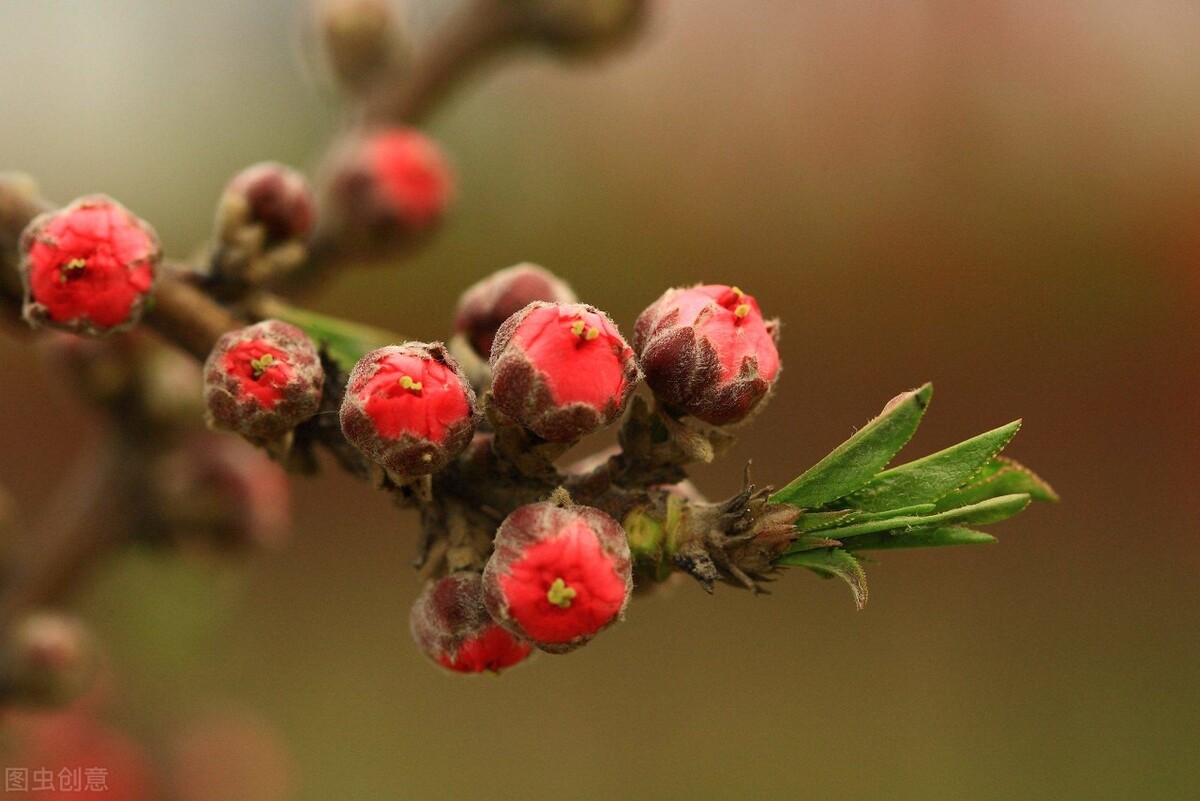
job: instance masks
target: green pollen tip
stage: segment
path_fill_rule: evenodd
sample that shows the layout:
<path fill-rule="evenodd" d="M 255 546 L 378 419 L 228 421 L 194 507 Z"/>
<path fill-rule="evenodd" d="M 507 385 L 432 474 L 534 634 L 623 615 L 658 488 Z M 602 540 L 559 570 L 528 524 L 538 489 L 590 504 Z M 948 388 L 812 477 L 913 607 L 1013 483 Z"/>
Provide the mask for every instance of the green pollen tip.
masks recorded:
<path fill-rule="evenodd" d="M 749 304 L 740 304 L 733 310 L 736 317 L 741 318 L 745 318 L 750 312 L 751 308 Z"/>
<path fill-rule="evenodd" d="M 571 607 L 571 600 L 576 597 L 577 591 L 573 588 L 569 587 L 561 577 L 557 577 L 553 582 L 549 588 L 546 595 L 548 601 L 552 604 L 564 609 Z"/>
<path fill-rule="evenodd" d="M 410 390 L 414 392 L 420 392 L 423 388 L 423 383 L 415 381 L 412 377 L 405 375 L 399 379 L 399 384 L 403 389 Z"/>
<path fill-rule="evenodd" d="M 266 371 L 275 361 L 275 357 L 268 353 L 250 361 L 250 366 L 252 370 L 253 378 L 257 380 L 262 378 Z"/>

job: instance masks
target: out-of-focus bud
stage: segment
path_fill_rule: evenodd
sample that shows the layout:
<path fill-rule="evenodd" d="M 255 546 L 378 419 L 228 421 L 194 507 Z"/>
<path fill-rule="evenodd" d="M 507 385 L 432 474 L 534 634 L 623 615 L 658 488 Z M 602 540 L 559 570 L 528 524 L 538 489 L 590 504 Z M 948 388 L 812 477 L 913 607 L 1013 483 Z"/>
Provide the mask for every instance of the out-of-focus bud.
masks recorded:
<path fill-rule="evenodd" d="M 334 75 L 343 86 L 353 89 L 363 86 L 383 70 L 399 61 L 407 49 L 401 25 L 392 2 L 388 0 L 316 0 L 317 23 L 329 65 Z"/>
<path fill-rule="evenodd" d="M 181 801 L 285 801 L 293 797 L 295 765 L 278 730 L 267 721 L 243 712 L 211 713 L 191 722 L 177 737 L 174 744 L 170 775 L 171 798 Z"/>
<path fill-rule="evenodd" d="M 484 601 L 493 618 L 514 634 L 533 641 L 541 650 L 563 654 L 591 640 L 595 635 L 622 618 L 632 590 L 631 555 L 622 526 L 602 511 L 587 506 L 562 506 L 552 501 L 522 506 L 510 513 L 497 530 L 493 554 L 483 572 Z"/>
<path fill-rule="evenodd" d="M 64 711 L 8 717 L 10 742 L 14 745 L 6 761 L 10 765 L 31 767 L 26 777 L 28 791 L 14 790 L 12 796 L 47 801 L 94 796 L 114 801 L 152 801 L 159 798 L 152 764 L 142 749 L 126 735 L 92 718 L 85 709 L 74 707 Z M 51 782 L 40 779 L 41 790 L 34 783 L 36 770 L 49 770 L 52 774 Z"/>
<path fill-rule="evenodd" d="M 578 299 L 567 284 L 539 265 L 523 263 L 496 272 L 471 286 L 460 296 L 455 319 L 455 330 L 466 337 L 478 355 L 485 359 L 489 358 L 497 331 L 506 320 L 532 302 L 537 301 L 572 304 Z"/>
<path fill-rule="evenodd" d="M 164 533 L 170 540 L 185 544 L 197 543 L 219 550 L 238 552 L 278 548 L 287 539 L 291 522 L 291 495 L 286 473 L 257 448 L 239 438 L 212 432 L 204 432 L 164 458 L 156 474 L 161 495 L 157 500 L 157 510 Z"/>
<path fill-rule="evenodd" d="M 138 330 L 100 339 L 85 338 L 58 332 L 48 332 L 36 340 L 39 350 L 49 364 L 87 401 L 103 408 L 130 431 L 149 437 L 168 435 L 193 427 L 203 416 L 201 369 L 194 359 Z"/>
<path fill-rule="evenodd" d="M 315 204 L 310 186 L 301 174 L 283 165 L 269 162 L 254 165 L 237 174 L 224 189 L 217 211 L 216 234 L 220 247 L 213 259 L 213 268 L 218 277 L 256 285 L 299 266 L 306 256 L 305 244 L 312 230 L 315 216 Z"/>
<path fill-rule="evenodd" d="M 781 366 L 777 349 L 778 321 L 765 321 L 755 299 L 733 286 L 711 285 L 669 290 L 638 316 L 634 334 L 634 346 L 648 385 L 663 403 L 713 425 L 732 424 L 745 418 L 770 393 Z"/>
<path fill-rule="evenodd" d="M 508 319 L 498 331 L 491 352 L 492 387 L 493 399 L 499 409 L 541 437 L 551 442 L 569 442 L 604 427 L 618 418 L 640 377 L 632 351 L 606 314 L 586 304 L 533 303 Z"/>
<path fill-rule="evenodd" d="M 559 50 L 574 54 L 594 54 L 624 41 L 637 30 L 647 14 L 651 0 L 505 0 L 518 7 L 528 28 L 534 36 Z"/>
<path fill-rule="evenodd" d="M 35 612 L 19 620 L 9 634 L 2 655 L 0 682 L 6 700 L 16 704 L 38 707 L 62 706 L 81 696 L 95 677 L 98 665 L 94 642 L 82 622 L 73 616 L 50 612 Z"/>
<path fill-rule="evenodd" d="M 410 616 L 410 630 L 415 643 L 431 660 L 449 670 L 464 673 L 499 672 L 524 660 L 532 650 L 531 644 L 516 637 L 493 620 L 484 606 L 480 576 L 476 573 L 456 573 L 429 584 L 414 604 Z"/>
<path fill-rule="evenodd" d="M 364 137 L 355 137 L 346 141 L 332 160 L 325 185 L 327 220 L 331 229 L 346 245 L 370 252 L 412 244 L 431 232 L 447 211 L 454 195 L 454 181 L 448 161 L 436 143 L 415 129 L 397 127 L 380 130 Z"/>
<path fill-rule="evenodd" d="M 31 222 L 21 237 L 22 262 L 21 269 L 25 290 L 24 317 L 31 326 L 49 325 L 79 334 L 101 335 L 127 329 L 138 322 L 153 284 L 162 255 L 158 237 L 152 228 L 109 197 L 99 195 L 80 198 L 63 209 L 41 215 Z"/>
<path fill-rule="evenodd" d="M 346 439 L 370 459 L 398 476 L 416 476 L 437 472 L 465 449 L 472 439 L 476 423 L 475 394 L 468 381 L 441 343 L 409 342 L 372 351 L 359 361 L 351 373 L 340 411 L 341 426 Z"/>
<path fill-rule="evenodd" d="M 281 437 L 316 413 L 321 402 L 324 373 L 316 348 L 304 332 L 295 326 L 276 320 L 267 320 L 221 336 L 204 366 L 204 395 L 210 417 L 214 424 L 252 438 L 269 439 Z"/>

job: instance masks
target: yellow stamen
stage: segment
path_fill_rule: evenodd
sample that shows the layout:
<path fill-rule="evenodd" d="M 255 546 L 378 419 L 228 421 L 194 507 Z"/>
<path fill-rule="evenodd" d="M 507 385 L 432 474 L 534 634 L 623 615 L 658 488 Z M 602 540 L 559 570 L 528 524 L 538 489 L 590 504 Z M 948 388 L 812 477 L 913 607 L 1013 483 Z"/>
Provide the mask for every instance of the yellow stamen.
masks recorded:
<path fill-rule="evenodd" d="M 750 313 L 751 309 L 750 304 L 739 304 L 734 310 L 735 317 L 744 318 Z"/>
<path fill-rule="evenodd" d="M 87 263 L 85 259 L 81 258 L 74 258 L 61 265 L 59 278 L 60 282 L 65 283 L 70 276 L 81 272 L 85 268 Z"/>
<path fill-rule="evenodd" d="M 736 286 L 730 288 L 735 297 L 739 299 L 743 297 L 745 293 Z"/>
<path fill-rule="evenodd" d="M 553 582 L 547 592 L 547 600 L 552 604 L 564 609 L 571 607 L 571 600 L 576 597 L 577 591 L 573 588 L 569 587 L 561 577 L 557 577 Z"/>
<path fill-rule="evenodd" d="M 405 375 L 399 379 L 399 383 L 402 388 L 408 390 L 415 392 L 420 392 L 423 388 L 423 383 L 415 381 L 412 377 Z"/>
<path fill-rule="evenodd" d="M 250 364 L 254 379 L 261 379 L 269 367 L 275 360 L 274 356 L 268 353 L 256 359 L 251 359 Z"/>
<path fill-rule="evenodd" d="M 582 320 L 577 320 L 571 325 L 570 329 L 573 334 L 586 341 L 590 341 L 595 339 L 599 336 L 599 332 L 598 328 L 589 326 Z"/>

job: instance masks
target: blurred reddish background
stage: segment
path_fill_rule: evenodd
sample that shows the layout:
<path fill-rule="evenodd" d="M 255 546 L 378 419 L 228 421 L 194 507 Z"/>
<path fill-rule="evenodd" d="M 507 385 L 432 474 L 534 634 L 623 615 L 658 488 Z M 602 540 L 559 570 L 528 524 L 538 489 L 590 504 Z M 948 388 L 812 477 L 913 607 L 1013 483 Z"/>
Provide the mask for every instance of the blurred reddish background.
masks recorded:
<path fill-rule="evenodd" d="M 408 643 L 407 611 L 418 585 L 409 567 L 416 520 L 339 474 L 300 484 L 293 547 L 242 567 L 131 557 L 114 564 L 79 601 L 108 644 L 117 668 L 117 722 L 147 744 L 184 736 L 222 709 L 238 709 L 263 745 L 264 790 L 241 785 L 247 797 L 576 798 L 1184 799 L 1200 794 L 1196 759 L 1200 412 L 1200 8 L 1182 0 L 1088 2 L 825 2 L 676 0 L 664 2 L 644 42 L 610 62 L 566 68 L 541 57 L 520 58 L 457 95 L 429 126 L 456 159 L 462 188 L 458 214 L 431 248 L 403 269 L 346 274 L 320 300 L 320 308 L 431 339 L 446 335 L 458 291 L 495 268 L 528 259 L 554 269 L 625 327 L 666 286 L 705 280 L 740 284 L 785 321 L 781 389 L 728 459 L 697 477 L 714 497 L 732 492 L 748 457 L 760 482 L 784 483 L 841 441 L 896 392 L 933 379 L 937 397 L 911 452 L 928 452 L 1021 415 L 1026 425 L 1008 452 L 1046 476 L 1065 499 L 997 527 L 997 547 L 884 554 L 871 568 L 872 603 L 857 614 L 844 587 L 788 573 L 767 599 L 723 588 L 712 599 L 690 584 L 633 605 L 627 623 L 571 657 L 545 657 L 496 681 L 443 677 Z M 157 225 L 170 251 L 185 255 L 203 244 L 219 188 L 236 169 L 266 157 L 309 166 L 337 116 L 296 66 L 293 3 L 179 4 L 61 0 L 0 10 L 2 165 L 34 173 L 50 198 L 105 190 Z M 0 478 L 32 516 L 94 424 L 22 342 L 4 338 Z"/>

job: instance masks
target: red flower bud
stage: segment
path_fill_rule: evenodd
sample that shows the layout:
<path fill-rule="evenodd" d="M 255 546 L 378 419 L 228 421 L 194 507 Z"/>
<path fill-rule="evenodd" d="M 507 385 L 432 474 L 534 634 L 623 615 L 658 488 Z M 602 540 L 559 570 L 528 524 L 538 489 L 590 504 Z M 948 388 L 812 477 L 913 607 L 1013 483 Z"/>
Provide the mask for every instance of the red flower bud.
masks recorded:
<path fill-rule="evenodd" d="M 532 640 L 539 648 L 554 653 L 564 653 L 581 645 L 622 617 L 632 589 L 630 550 L 622 526 L 605 513 L 586 506 L 561 506 L 550 501 L 520 507 L 507 516 L 496 533 L 493 553 L 483 572 L 484 600 L 492 617 L 516 635 Z"/>
<path fill-rule="evenodd" d="M 34 328 L 43 323 L 78 333 L 98 335 L 128 328 L 138 321 L 161 259 L 161 245 L 153 229 L 112 199 L 99 195 L 78 199 L 66 208 L 36 217 L 25 230 L 20 241 L 23 254 L 21 268 L 25 289 L 24 317 Z"/>
<path fill-rule="evenodd" d="M 429 658 L 447 669 L 461 673 L 498 672 L 522 661 L 531 653 L 532 645 L 515 637 L 491 619 L 484 606 L 480 576 L 474 573 L 457 573 L 430 584 L 414 604 L 410 616 L 410 628 L 414 641 Z"/>
<path fill-rule="evenodd" d="M 588 305 L 534 302 L 510 318 L 499 328 L 491 351 L 492 391 L 495 403 L 501 410 L 546 440 L 566 443 L 603 427 L 619 417 L 640 376 L 630 348 L 607 315 Z"/>
<path fill-rule="evenodd" d="M 635 324 L 634 345 L 647 382 L 657 397 L 667 405 L 716 426 L 743 420 L 769 393 L 781 367 L 777 349 L 778 321 L 764 321 L 756 300 L 735 287 L 710 285 L 669 290 L 640 314 Z"/>
<path fill-rule="evenodd" d="M 250 437 L 265 439 L 280 437 L 317 412 L 322 395 L 324 372 L 316 349 L 310 339 L 298 327 L 276 320 L 269 320 L 222 335 L 206 361 L 204 396 L 211 419 L 217 425 Z"/>
<path fill-rule="evenodd" d="M 368 353 L 356 365 L 351 374 L 340 412 L 342 430 L 346 438 L 366 456 L 396 474 L 410 476 L 432 473 L 441 469 L 470 443 L 476 422 L 475 394 L 462 372 L 440 343 L 409 342 L 403 345 L 386 347 Z"/>
<path fill-rule="evenodd" d="M 85 709 L 73 707 L 68 710 L 30 715 L 6 715 L 6 764 L 28 767 L 15 781 L 22 782 L 11 796 L 36 801 L 63 801 L 91 796 L 114 801 L 149 801 L 160 798 L 152 762 L 142 748 L 125 734 L 104 724 Z"/>
<path fill-rule="evenodd" d="M 455 331 L 464 334 L 479 355 L 486 359 L 490 356 L 493 341 L 500 326 L 510 317 L 534 301 L 565 303 L 576 303 L 576 296 L 568 285 L 540 266 L 524 263 L 498 271 L 468 288 L 459 299 L 455 322 Z"/>
<path fill-rule="evenodd" d="M 316 212 L 311 190 L 304 176 L 289 167 L 273 162 L 265 162 L 246 168 L 233 177 L 224 190 L 218 212 L 218 232 L 224 239 L 251 225 L 262 228 L 262 245 L 267 248 L 288 241 L 305 240 L 311 232 Z"/>
<path fill-rule="evenodd" d="M 337 159 L 329 181 L 330 207 L 340 228 L 352 235 L 385 242 L 399 235 L 423 233 L 433 228 L 440 220 L 451 202 L 454 190 L 452 174 L 446 158 L 436 144 L 417 130 L 406 128 L 389 128 L 365 138 L 351 141 Z"/>

